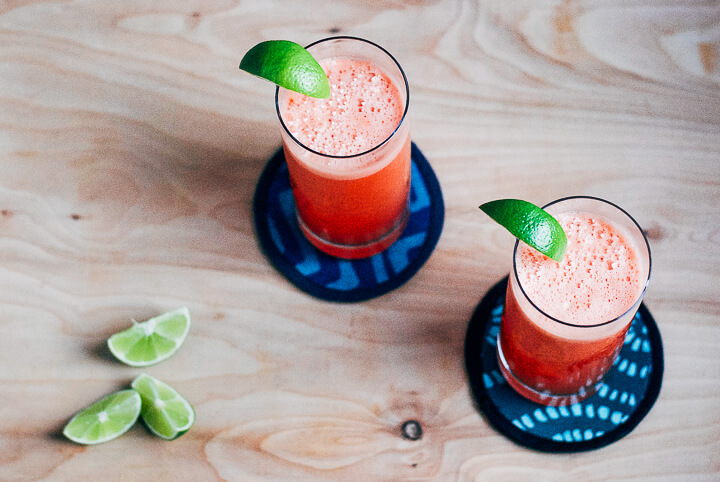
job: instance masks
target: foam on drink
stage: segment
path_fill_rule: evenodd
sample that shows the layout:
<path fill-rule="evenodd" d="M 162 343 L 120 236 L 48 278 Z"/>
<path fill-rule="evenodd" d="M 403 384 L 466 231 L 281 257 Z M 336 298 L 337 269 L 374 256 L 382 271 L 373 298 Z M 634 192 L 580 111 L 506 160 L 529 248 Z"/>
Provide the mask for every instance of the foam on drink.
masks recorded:
<path fill-rule="evenodd" d="M 611 320 L 625 313 L 636 301 L 643 289 L 637 248 L 633 246 L 626 234 L 618 227 L 596 216 L 583 213 L 569 212 L 555 215 L 568 237 L 567 250 L 562 262 L 558 263 L 524 244 L 519 246 L 517 268 L 518 280 L 529 298 L 542 310 L 549 315 L 564 322 L 581 325 L 593 325 Z"/>
<path fill-rule="evenodd" d="M 341 57 L 319 60 L 330 82 L 331 94 L 330 99 L 317 99 L 290 91 L 282 110 L 282 117 L 290 133 L 304 145 L 315 151 L 334 156 L 348 156 L 364 152 L 380 144 L 390 136 L 402 120 L 404 107 L 401 95 L 394 83 L 375 65 L 366 61 Z M 343 167 L 347 168 L 363 166 L 353 166 L 349 160 Z"/>

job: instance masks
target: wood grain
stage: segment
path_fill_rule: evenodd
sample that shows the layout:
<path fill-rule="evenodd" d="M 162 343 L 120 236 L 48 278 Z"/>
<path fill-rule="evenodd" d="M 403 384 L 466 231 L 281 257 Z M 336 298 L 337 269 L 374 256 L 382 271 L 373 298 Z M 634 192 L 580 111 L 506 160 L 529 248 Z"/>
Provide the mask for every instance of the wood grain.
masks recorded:
<path fill-rule="evenodd" d="M 0 480 L 606 480 L 610 479 L 717 480 L 720 476 L 720 67 L 720 3 L 714 0 L 492 1 L 322 1 L 210 0 L 131 2 L 9 0 L 0 2 L 0 335 Z M 520 448 L 494 431 L 472 405 L 461 352 L 469 316 L 482 295 L 509 270 L 512 238 L 476 210 L 480 203 L 500 197 L 520 197 L 540 204 L 571 194 L 599 195 L 626 207 L 647 230 L 653 253 L 653 272 L 646 302 L 659 324 L 665 343 L 666 369 L 661 397 L 646 419 L 626 439 L 598 451 L 568 456 L 540 454 Z M 444 191 L 447 221 L 435 254 L 410 282 L 384 297 L 359 304 L 329 304 L 303 295 L 272 268 L 257 246 L 250 211 L 255 185 L 264 164 L 281 143 L 269 84 L 237 70 L 242 53 L 261 40 L 283 38 L 305 43 L 336 33 L 368 37 L 396 54 L 410 80 L 412 136 L 433 165 Z M 64 441 L 59 430 L 76 411 L 111 391 L 127 386 L 140 371 L 115 363 L 104 348 L 107 337 L 130 323 L 182 305 L 189 306 L 194 322 L 186 345 L 170 360 L 145 371 L 175 386 L 197 409 L 197 424 L 178 441 L 162 442 L 138 427 L 112 443 L 86 448 Z M 423 436 L 414 442 L 401 436 L 403 422 L 419 421 Z"/>

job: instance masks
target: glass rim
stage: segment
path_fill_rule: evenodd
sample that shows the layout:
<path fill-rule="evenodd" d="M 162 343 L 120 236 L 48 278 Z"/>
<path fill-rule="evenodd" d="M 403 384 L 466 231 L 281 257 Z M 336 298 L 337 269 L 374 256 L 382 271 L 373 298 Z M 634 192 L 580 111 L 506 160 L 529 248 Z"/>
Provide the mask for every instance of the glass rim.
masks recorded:
<path fill-rule="evenodd" d="M 590 196 L 567 196 L 551 202 L 543 206 L 542 209 L 546 208 L 564 201 L 579 199 L 587 199 L 601 202 L 611 206 L 616 209 L 629 218 L 639 231 L 644 241 L 648 256 L 648 271 L 644 286 L 635 300 L 628 309 L 616 317 L 604 322 L 587 325 L 579 325 L 560 320 L 548 314 L 536 305 L 536 304 L 528 295 L 520 282 L 517 271 L 517 252 L 520 242 L 517 238 L 513 252 L 513 270 L 515 278 L 524 298 L 529 302 L 534 309 L 547 318 L 557 323 L 579 329 L 595 328 L 611 324 L 624 317 L 630 312 L 637 309 L 647 289 L 651 275 L 652 269 L 652 257 L 649 243 L 644 231 L 633 217 L 625 210 L 614 203 L 598 197 Z"/>
<path fill-rule="evenodd" d="M 306 146 L 295 137 L 292 134 L 286 125 L 280 113 L 279 98 L 280 86 L 276 86 L 275 100 L 276 112 L 282 126 L 286 134 L 299 146 L 313 154 L 326 158 L 337 159 L 350 159 L 366 155 L 380 148 L 388 143 L 397 134 L 404 122 L 409 108 L 410 98 L 410 93 L 408 81 L 404 71 L 394 56 L 381 46 L 373 42 L 359 37 L 349 36 L 334 36 L 321 39 L 311 43 L 304 48 L 308 49 L 316 44 L 336 40 L 350 40 L 364 42 L 378 49 L 389 57 L 395 64 L 401 73 L 405 88 L 406 96 L 405 107 L 401 118 L 394 130 L 389 135 L 386 139 L 369 149 L 355 154 L 344 156 L 339 156 L 323 153 L 312 149 Z"/>

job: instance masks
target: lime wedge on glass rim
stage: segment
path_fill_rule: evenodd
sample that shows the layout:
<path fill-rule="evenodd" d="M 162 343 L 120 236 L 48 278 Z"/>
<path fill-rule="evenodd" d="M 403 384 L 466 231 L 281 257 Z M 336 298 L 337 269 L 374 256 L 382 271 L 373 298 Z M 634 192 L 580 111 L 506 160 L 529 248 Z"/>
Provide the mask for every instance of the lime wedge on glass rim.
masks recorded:
<path fill-rule="evenodd" d="M 567 237 L 562 227 L 554 217 L 541 208 L 526 201 L 514 199 L 501 199 L 482 204 L 479 208 L 516 237 L 546 256 L 558 262 L 562 261 L 567 245 Z"/>
<path fill-rule="evenodd" d="M 330 98 L 329 82 L 325 73 L 321 66 L 309 52 L 299 44 L 284 40 L 272 40 L 259 43 L 250 49 L 242 59 L 239 68 L 251 74 L 270 81 L 284 88 L 315 98 Z"/>
<path fill-rule="evenodd" d="M 113 393 L 103 398 L 76 414 L 63 429 L 63 434 L 69 439 L 80 444 L 93 445 L 113 440 L 129 430 L 136 421 L 141 412 L 141 396 L 134 390 L 127 389 Z"/>
<path fill-rule="evenodd" d="M 132 383 L 133 389 L 139 393 L 142 400 L 141 416 L 144 423 L 152 433 L 166 440 L 172 440 L 182 435 L 193 425 L 195 418 L 195 413 L 192 405 L 183 398 L 178 392 L 168 385 L 155 378 L 145 374 L 140 374 Z"/>
<path fill-rule="evenodd" d="M 136 367 L 143 367 L 155 364 L 170 357 L 180 348 L 188 333 L 190 325 L 190 317 L 188 308 L 184 307 L 177 310 L 162 314 L 140 323 L 133 320 L 133 327 L 113 335 L 108 340 L 108 346 L 113 355 L 125 364 Z"/>

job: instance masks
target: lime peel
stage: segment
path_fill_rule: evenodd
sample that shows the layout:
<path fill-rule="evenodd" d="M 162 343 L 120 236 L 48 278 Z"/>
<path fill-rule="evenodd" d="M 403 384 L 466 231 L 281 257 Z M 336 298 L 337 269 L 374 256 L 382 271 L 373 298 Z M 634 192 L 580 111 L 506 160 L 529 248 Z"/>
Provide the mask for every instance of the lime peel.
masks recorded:
<path fill-rule="evenodd" d="M 303 47 L 297 43 L 285 40 L 271 40 L 259 43 L 250 49 L 244 56 L 240 63 L 239 68 L 253 75 L 270 81 L 284 88 L 312 97 L 325 99 L 330 98 L 330 88 L 327 76 L 317 60 Z"/>
<path fill-rule="evenodd" d="M 567 237 L 562 227 L 556 219 L 546 211 L 539 207 L 526 201 L 515 199 L 501 199 L 482 204 L 479 208 L 521 241 L 527 244 L 546 256 L 558 262 L 562 261 L 567 245 Z"/>

